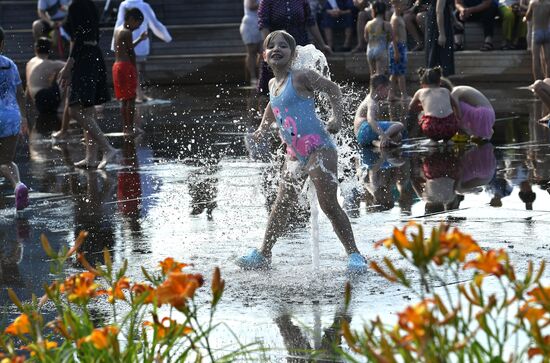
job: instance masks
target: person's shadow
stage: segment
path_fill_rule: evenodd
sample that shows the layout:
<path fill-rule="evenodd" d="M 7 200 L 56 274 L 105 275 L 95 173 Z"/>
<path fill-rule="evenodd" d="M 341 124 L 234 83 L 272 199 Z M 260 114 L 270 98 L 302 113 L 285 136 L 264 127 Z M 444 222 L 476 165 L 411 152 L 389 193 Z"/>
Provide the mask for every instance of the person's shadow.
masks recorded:
<path fill-rule="evenodd" d="M 115 242 L 115 238 L 113 224 L 113 218 L 114 210 L 110 210 L 114 207 L 114 194 L 115 185 L 113 176 L 104 171 L 97 171 L 81 170 L 80 173 L 85 177 L 86 183 L 79 183 L 79 187 L 75 191 L 78 193 L 74 195 L 75 207 L 75 239 L 81 231 L 88 231 L 88 236 L 81 249 L 88 261 L 94 266 L 97 262 L 103 264 L 103 249 L 111 250 Z M 85 189 L 83 191 L 81 185 L 85 185 Z"/>
<path fill-rule="evenodd" d="M 206 209 L 206 215 L 208 220 L 213 220 L 213 210 L 217 207 L 218 181 L 217 172 L 218 174 L 220 168 L 216 161 L 212 163 L 200 166 L 199 168 L 191 173 L 188 178 L 188 184 L 189 194 L 191 198 L 190 206 L 191 208 L 190 214 L 194 216 L 202 214 Z"/>

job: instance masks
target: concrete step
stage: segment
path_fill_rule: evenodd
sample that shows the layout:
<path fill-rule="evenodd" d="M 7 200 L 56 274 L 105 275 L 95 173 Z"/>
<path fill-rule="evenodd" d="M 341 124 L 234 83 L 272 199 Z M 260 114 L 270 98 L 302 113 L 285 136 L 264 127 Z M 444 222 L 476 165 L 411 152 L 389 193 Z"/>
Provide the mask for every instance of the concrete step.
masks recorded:
<path fill-rule="evenodd" d="M 243 83 L 245 79 L 244 70 L 244 53 L 227 53 L 225 54 L 165 55 L 157 55 L 149 57 L 147 65 L 147 78 L 154 84 L 216 84 L 229 83 L 236 84 Z M 501 83 L 516 82 L 530 83 L 530 53 L 526 51 L 494 51 L 489 54 L 478 51 L 466 51 L 457 54 L 455 58 L 457 74 L 450 79 L 459 83 L 480 82 Z M 347 54 L 338 54 L 328 58 L 333 80 L 343 83 L 366 83 L 369 79 L 368 67 L 365 56 L 354 56 Z M 424 54 L 416 53 L 410 53 L 409 64 L 408 82 L 417 83 L 416 69 L 424 64 Z M 110 56 L 106 56 L 106 61 L 109 71 L 114 59 Z M 21 61 L 17 64 L 23 77 L 25 62 Z M 480 58 L 492 66 L 481 66 Z M 500 58 L 506 58 L 508 62 L 496 61 Z"/>
<path fill-rule="evenodd" d="M 200 0 L 150 0 L 148 2 L 156 13 L 158 19 L 166 25 L 220 24 L 227 23 L 239 23 L 243 15 L 243 5 L 241 0 L 211 0 L 207 2 Z M 0 23 L 5 30 L 19 30 L 30 29 L 33 21 L 37 19 L 37 0 L 0 0 Z M 103 11 L 105 0 L 94 0 L 99 13 Z"/>
<path fill-rule="evenodd" d="M 239 24 L 232 23 L 228 24 L 179 26 L 169 26 L 168 28 L 173 38 L 172 43 L 165 43 L 157 39 L 152 35 L 151 55 L 201 54 L 222 53 L 232 53 L 244 51 L 244 46 L 242 42 L 238 28 Z M 6 33 L 5 54 L 15 60 L 29 60 L 33 55 L 33 42 L 31 30 L 8 30 Z M 101 28 L 100 47 L 103 49 L 107 56 L 111 55 L 110 48 L 113 31 L 113 28 Z"/>

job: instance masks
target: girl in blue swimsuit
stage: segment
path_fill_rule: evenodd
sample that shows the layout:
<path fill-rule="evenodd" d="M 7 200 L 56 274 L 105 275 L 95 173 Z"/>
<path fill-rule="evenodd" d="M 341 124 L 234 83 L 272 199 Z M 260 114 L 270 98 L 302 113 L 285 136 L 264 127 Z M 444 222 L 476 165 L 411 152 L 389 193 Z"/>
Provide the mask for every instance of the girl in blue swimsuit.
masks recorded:
<path fill-rule="evenodd" d="M 285 229 L 284 223 L 289 219 L 288 213 L 308 175 L 314 183 L 320 207 L 330 220 L 337 235 L 349 256 L 347 269 L 351 272 L 364 272 L 366 268 L 366 261 L 357 248 L 349 219 L 339 204 L 337 198 L 338 179 L 337 174 L 337 150 L 328 133 L 339 132 L 343 111 L 342 97 L 339 86 L 314 71 L 290 69 L 295 54 L 296 44 L 294 38 L 284 31 L 276 31 L 269 34 L 264 42 L 264 59 L 273 71 L 275 77 L 269 81 L 270 101 L 265 110 L 262 121 L 253 138 L 260 141 L 274 122 L 278 125 L 281 138 L 287 147 L 287 157 L 283 171 L 277 197 L 269 217 L 262 247 L 251 251 L 251 253 L 238 259 L 236 264 L 246 269 L 266 268 L 270 265 L 272 248 Z M 314 94 L 315 90 L 327 93 L 333 110 L 333 116 L 326 126 L 317 118 L 315 111 Z"/>

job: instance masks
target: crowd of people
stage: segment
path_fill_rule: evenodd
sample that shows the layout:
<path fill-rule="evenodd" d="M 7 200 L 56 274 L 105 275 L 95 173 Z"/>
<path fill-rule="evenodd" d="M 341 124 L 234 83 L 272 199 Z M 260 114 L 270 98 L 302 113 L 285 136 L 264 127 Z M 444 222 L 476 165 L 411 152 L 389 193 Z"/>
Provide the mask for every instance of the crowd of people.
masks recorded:
<path fill-rule="evenodd" d="M 525 49 L 532 48 L 534 80 L 543 79 L 548 73 L 548 56 L 550 44 L 548 33 L 549 3 L 545 0 L 387 0 L 373 1 L 365 0 L 295 0 L 284 2 L 265 0 L 244 0 L 244 15 L 240 29 L 243 41 L 247 49 L 247 73 L 251 84 L 256 85 L 259 75 L 261 92 L 268 93 L 264 78 L 269 77 L 264 62 L 258 69 L 256 62 L 261 51 L 261 43 L 268 33 L 275 30 L 285 30 L 296 39 L 299 46 L 309 43 L 308 34 L 316 46 L 328 55 L 337 52 L 366 53 L 371 75 L 389 70 L 396 80 L 407 68 L 407 51 L 426 51 L 426 67 L 441 66 L 445 77 L 455 74 L 454 52 L 462 51 L 468 36 L 467 22 L 478 22 L 484 31 L 481 51 Z M 495 44 L 494 38 L 497 21 L 501 23 L 502 45 Z M 337 44 L 335 33 L 343 33 L 343 44 Z M 354 32 L 357 40 L 354 47 L 353 40 Z"/>
<path fill-rule="evenodd" d="M 119 157 L 120 151 L 113 147 L 96 122 L 95 110 L 111 99 L 103 53 L 99 46 L 100 18 L 96 5 L 90 0 L 38 0 L 37 7 L 39 19 L 32 24 L 35 56 L 25 66 L 26 88 L 24 92 L 18 69 L 11 59 L 1 55 L 0 75 L 2 87 L 0 95 L 0 146 L 1 150 L 0 171 L 15 187 L 16 210 L 20 211 L 28 206 L 28 188 L 20 179 L 18 166 L 14 163 L 18 134 L 28 132 L 27 105 L 33 105 L 40 115 L 56 114 L 61 110 L 62 117 L 60 129 L 51 135 L 60 140 L 67 135 L 70 120 L 76 120 L 84 131 L 85 159 L 74 163 L 74 167 L 102 169 Z M 125 135 L 136 135 L 143 132 L 134 119 L 135 103 L 149 100 L 141 88 L 141 80 L 149 50 L 148 29 L 164 41 L 170 43 L 171 37 L 165 26 L 158 21 L 150 5 L 142 0 L 124 0 L 120 4 L 112 42 L 115 60 L 112 70 L 115 98 L 120 101 L 121 109 L 122 129 Z M 0 49 L 4 47 L 5 33 L 0 27 Z M 49 59 L 52 54 L 57 59 Z"/>

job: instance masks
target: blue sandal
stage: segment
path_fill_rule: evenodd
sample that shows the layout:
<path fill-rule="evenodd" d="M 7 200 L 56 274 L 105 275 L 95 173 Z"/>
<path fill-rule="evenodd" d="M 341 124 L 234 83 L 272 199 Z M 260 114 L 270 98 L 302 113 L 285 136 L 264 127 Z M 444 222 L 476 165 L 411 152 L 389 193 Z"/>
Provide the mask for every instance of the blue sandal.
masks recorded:
<path fill-rule="evenodd" d="M 257 249 L 253 249 L 249 254 L 241 257 L 236 260 L 236 264 L 240 267 L 246 270 L 250 270 L 265 269 L 269 268 L 271 260 L 267 258 L 261 254 L 261 252 Z"/>

